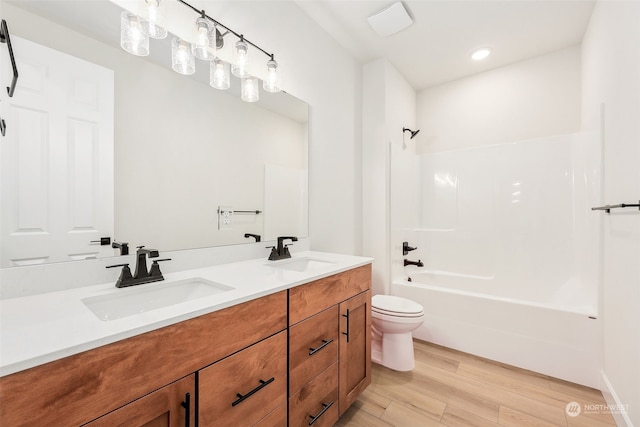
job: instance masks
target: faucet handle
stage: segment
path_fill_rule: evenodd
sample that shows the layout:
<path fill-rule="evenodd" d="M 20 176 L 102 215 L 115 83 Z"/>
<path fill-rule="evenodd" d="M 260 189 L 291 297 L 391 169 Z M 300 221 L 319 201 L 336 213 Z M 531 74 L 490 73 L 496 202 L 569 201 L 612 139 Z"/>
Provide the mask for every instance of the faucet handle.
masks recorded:
<path fill-rule="evenodd" d="M 118 288 L 129 286 L 126 284 L 133 279 L 130 268 L 128 263 L 120 264 L 105 266 L 108 268 L 123 267 L 120 275 L 116 282 L 115 286 Z"/>
<path fill-rule="evenodd" d="M 291 256 L 290 252 L 288 248 L 288 246 L 289 246 L 293 244 L 285 244 L 283 250 L 283 254 L 281 254 L 282 256 L 286 258 L 290 258 Z"/>
<path fill-rule="evenodd" d="M 409 246 L 408 242 L 404 241 L 406 242 L 403 242 L 402 251 L 403 251 L 403 255 L 407 255 L 408 253 L 409 252 L 417 249 L 417 247 L 413 247 Z"/>
<path fill-rule="evenodd" d="M 105 268 L 109 268 L 122 267 L 127 267 L 130 265 L 127 263 L 122 263 L 124 264 L 120 264 L 105 266 Z"/>
<path fill-rule="evenodd" d="M 160 262 L 169 261 L 172 259 L 170 258 L 167 258 L 163 259 L 153 260 L 153 262 L 149 272 L 149 275 L 153 277 L 163 277 L 162 272 L 161 274 L 160 268 L 158 263 Z"/>
<path fill-rule="evenodd" d="M 275 246 L 268 246 L 264 248 L 270 249 L 268 248 L 272 249 L 271 250 L 268 260 L 272 260 L 271 261 L 280 259 L 279 258 L 279 255 Z"/>

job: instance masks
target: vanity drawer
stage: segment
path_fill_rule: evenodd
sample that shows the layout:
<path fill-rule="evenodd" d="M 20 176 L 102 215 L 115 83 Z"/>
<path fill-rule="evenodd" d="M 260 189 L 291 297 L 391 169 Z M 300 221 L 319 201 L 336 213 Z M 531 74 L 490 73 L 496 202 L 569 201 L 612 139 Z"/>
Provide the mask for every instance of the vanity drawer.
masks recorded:
<path fill-rule="evenodd" d="M 335 363 L 327 369 L 312 381 L 304 386 L 301 390 L 289 399 L 289 426 L 303 426 L 311 425 L 320 427 L 325 426 L 333 426 L 338 419 L 338 363 Z"/>
<path fill-rule="evenodd" d="M 199 390 L 199 425 L 210 426 L 246 426 L 253 425 L 269 414 L 280 405 L 286 403 L 287 377 L 287 335 L 285 330 L 248 348 L 232 355 L 198 372 Z"/>
<path fill-rule="evenodd" d="M 292 325 L 323 310 L 339 303 L 370 288 L 371 284 L 371 264 L 363 266 L 292 288 L 289 291 L 289 311 L 290 309 L 289 325 Z"/>
<path fill-rule="evenodd" d="M 282 427 L 287 425 L 287 404 L 285 403 L 280 405 L 256 424 L 255 427 Z"/>
<path fill-rule="evenodd" d="M 290 332 L 289 366 L 290 374 L 290 394 L 294 394 L 303 386 L 332 364 L 338 360 L 338 315 L 338 306 L 334 306 L 291 327 Z"/>

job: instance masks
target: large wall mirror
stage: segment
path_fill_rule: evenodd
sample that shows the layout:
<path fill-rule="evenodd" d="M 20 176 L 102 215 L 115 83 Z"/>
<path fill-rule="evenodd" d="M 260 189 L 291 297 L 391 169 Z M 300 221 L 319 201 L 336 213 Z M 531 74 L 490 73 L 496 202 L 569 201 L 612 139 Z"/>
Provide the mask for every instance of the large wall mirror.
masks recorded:
<path fill-rule="evenodd" d="M 109 1 L 32 1 L 2 0 L 2 18 L 7 20 L 20 73 L 14 98 L 3 97 L 0 106 L 7 125 L 6 136 L 1 138 L 2 268 L 118 255 L 120 250 L 99 243 L 101 237 L 127 243 L 132 252 L 139 244 L 165 251 L 255 242 L 251 234 L 268 241 L 280 235 L 308 236 L 308 105 L 286 93 L 260 92 L 260 101 L 250 104 L 239 99 L 239 80 L 232 76 L 228 92 L 209 87 L 209 64 L 196 59 L 196 74 L 187 77 L 171 70 L 171 33 L 165 40 L 151 40 L 149 57 L 136 57 L 120 49 L 120 7 Z M 6 50 L 3 46 L 0 82 L 4 87 L 11 81 L 11 70 Z"/>

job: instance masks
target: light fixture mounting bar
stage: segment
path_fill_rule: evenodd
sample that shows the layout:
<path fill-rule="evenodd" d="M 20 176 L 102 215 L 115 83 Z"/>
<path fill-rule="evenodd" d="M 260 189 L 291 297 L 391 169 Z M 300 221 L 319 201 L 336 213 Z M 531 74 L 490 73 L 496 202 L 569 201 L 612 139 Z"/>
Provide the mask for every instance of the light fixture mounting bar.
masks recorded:
<path fill-rule="evenodd" d="M 218 21 L 206 14 L 204 10 L 200 10 L 190 4 L 184 0 L 176 0 L 180 3 L 188 7 L 194 11 L 198 14 L 210 20 L 215 24 L 223 28 L 227 31 L 231 33 L 239 39 L 249 44 L 255 48 L 259 50 L 272 59 L 273 59 L 275 55 L 268 52 L 246 38 L 245 38 L 243 34 L 240 34 Z"/>

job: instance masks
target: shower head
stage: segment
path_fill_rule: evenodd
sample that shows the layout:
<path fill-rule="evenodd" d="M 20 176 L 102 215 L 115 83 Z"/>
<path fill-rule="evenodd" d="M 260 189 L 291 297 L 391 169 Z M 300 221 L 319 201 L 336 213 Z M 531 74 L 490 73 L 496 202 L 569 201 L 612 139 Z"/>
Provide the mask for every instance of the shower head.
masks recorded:
<path fill-rule="evenodd" d="M 403 128 L 403 132 L 410 132 L 410 139 L 413 139 L 420 131 L 419 129 L 414 131 L 408 128 Z"/>

